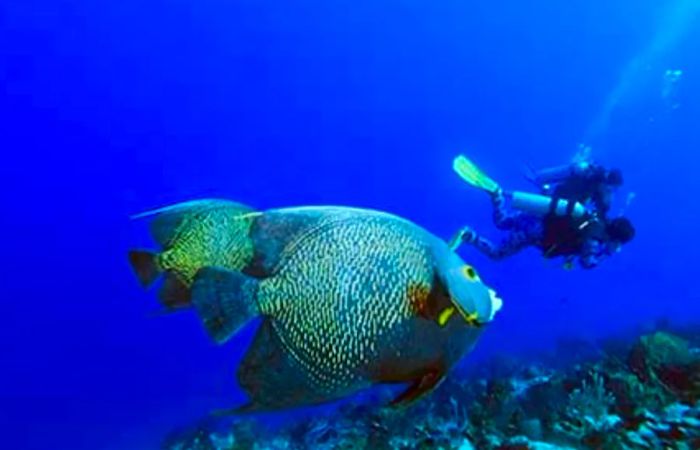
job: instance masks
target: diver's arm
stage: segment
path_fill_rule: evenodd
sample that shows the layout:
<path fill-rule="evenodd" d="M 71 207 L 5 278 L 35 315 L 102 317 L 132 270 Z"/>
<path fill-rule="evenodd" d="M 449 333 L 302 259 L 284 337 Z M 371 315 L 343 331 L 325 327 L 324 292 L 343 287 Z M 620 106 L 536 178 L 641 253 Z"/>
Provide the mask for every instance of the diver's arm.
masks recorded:
<path fill-rule="evenodd" d="M 480 237 L 474 244 L 480 251 L 492 259 L 499 260 L 515 255 L 527 247 L 533 245 L 533 243 L 524 238 L 521 233 L 511 233 L 509 237 L 508 237 L 498 245 L 494 245 L 489 241 Z"/>
<path fill-rule="evenodd" d="M 591 199 L 596 211 L 598 211 L 601 216 L 605 217 L 609 211 L 611 206 L 612 200 L 612 193 L 611 189 L 607 186 L 601 185 L 593 195 Z"/>
<path fill-rule="evenodd" d="M 533 244 L 524 238 L 522 233 L 513 233 L 499 245 L 494 244 L 489 240 L 479 235 L 469 227 L 464 227 L 452 238 L 448 244 L 451 250 L 455 251 L 463 244 L 471 244 L 482 253 L 491 259 L 498 260 L 511 256 L 519 252 L 526 247 Z"/>
<path fill-rule="evenodd" d="M 604 256 L 603 248 L 603 244 L 596 239 L 588 239 L 584 241 L 579 259 L 579 262 L 582 268 L 587 269 L 591 269 L 597 267 Z"/>

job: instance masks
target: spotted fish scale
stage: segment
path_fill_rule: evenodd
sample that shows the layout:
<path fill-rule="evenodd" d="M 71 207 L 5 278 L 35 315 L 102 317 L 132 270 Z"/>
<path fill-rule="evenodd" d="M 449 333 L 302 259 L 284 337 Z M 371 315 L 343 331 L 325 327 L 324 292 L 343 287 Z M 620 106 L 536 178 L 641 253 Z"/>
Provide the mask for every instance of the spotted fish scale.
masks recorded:
<path fill-rule="evenodd" d="M 253 256 L 253 247 L 248 237 L 248 231 L 255 214 L 242 215 L 234 211 L 226 210 L 216 210 L 185 217 L 176 231 L 173 240 L 178 245 L 160 255 L 160 265 L 165 269 L 176 268 L 179 276 L 183 282 L 189 285 L 200 268 L 204 266 L 217 266 L 234 269 L 244 268 Z"/>
<path fill-rule="evenodd" d="M 377 211 L 333 206 L 284 208 L 259 212 L 239 203 L 216 199 L 188 202 L 138 215 L 154 217 L 150 230 L 164 251 L 131 250 L 128 257 L 143 287 L 148 287 L 163 275 L 164 282 L 158 298 L 167 309 L 192 307 L 201 319 L 208 334 L 216 343 L 225 344 L 255 316 L 263 318 L 237 370 L 237 379 L 251 401 L 234 411 L 264 411 L 334 400 L 376 383 L 409 383 L 392 404 L 407 404 L 435 388 L 459 358 L 472 347 L 500 304 L 494 294 L 445 242 L 403 218 Z"/>
<path fill-rule="evenodd" d="M 311 374 L 311 379 L 319 389 L 335 392 L 340 388 L 367 379 L 367 363 L 379 356 L 379 347 L 374 343 L 400 338 L 391 335 L 397 324 L 412 317 L 412 311 L 407 296 L 410 283 L 429 284 L 433 275 L 429 249 L 416 238 L 416 231 L 408 226 L 404 221 L 380 214 L 366 214 L 359 217 L 355 214 L 324 223 L 294 242 L 294 250 L 285 254 L 274 282 L 261 291 L 261 296 L 274 305 L 284 305 L 287 298 L 294 299 L 294 305 L 287 305 L 275 314 L 274 325 L 291 356 Z"/>

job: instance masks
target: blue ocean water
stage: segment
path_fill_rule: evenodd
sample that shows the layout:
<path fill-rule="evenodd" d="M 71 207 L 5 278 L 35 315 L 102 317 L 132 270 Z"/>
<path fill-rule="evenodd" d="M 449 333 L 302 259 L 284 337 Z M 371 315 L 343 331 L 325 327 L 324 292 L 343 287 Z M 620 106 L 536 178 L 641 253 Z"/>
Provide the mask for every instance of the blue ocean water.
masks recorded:
<path fill-rule="evenodd" d="M 625 186 L 617 198 L 616 212 L 631 191 L 636 195 L 626 212 L 637 228 L 637 237 L 620 253 L 593 271 L 567 271 L 530 250 L 503 262 L 490 262 L 469 248 L 460 252 L 502 296 L 506 306 L 468 359 L 478 360 L 496 353 L 538 351 L 552 347 L 562 337 L 593 339 L 632 329 L 644 329 L 662 318 L 681 323 L 700 319 L 697 273 L 699 194 L 700 42 L 697 0 L 531 1 L 356 2 L 152 1 L 141 2 L 5 1 L 0 4 L 0 171 L 2 208 L 2 324 L 0 328 L 0 423 L 5 449 L 155 449 L 168 431 L 203 418 L 211 409 L 230 406 L 242 400 L 234 386 L 233 371 L 251 333 L 224 348 L 211 345 L 193 314 L 153 317 L 155 295 L 141 290 L 127 264 L 126 250 L 149 242 L 145 227 L 129 220 L 130 214 L 194 198 L 223 196 L 258 207 L 334 204 L 376 208 L 405 216 L 446 239 L 465 223 L 497 238 L 487 197 L 462 182 L 451 170 L 452 158 L 465 152 L 508 189 L 531 189 L 521 174 L 524 162 L 539 167 L 568 162 L 581 142 L 591 145 L 595 159 L 624 170 Z M 678 82 L 669 87 L 666 70 L 683 70 Z"/>

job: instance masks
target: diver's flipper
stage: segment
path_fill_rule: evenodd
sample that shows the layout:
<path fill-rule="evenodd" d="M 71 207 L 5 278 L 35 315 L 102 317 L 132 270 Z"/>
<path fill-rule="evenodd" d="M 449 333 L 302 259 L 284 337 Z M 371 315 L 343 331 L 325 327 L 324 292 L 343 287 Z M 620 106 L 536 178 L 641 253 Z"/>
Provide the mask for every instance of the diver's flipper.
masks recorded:
<path fill-rule="evenodd" d="M 400 407 L 409 405 L 433 391 L 445 378 L 445 370 L 439 367 L 435 367 L 430 370 L 412 382 L 407 389 L 390 402 L 389 406 L 394 407 Z"/>
<path fill-rule="evenodd" d="M 221 343 L 227 340 L 248 322 L 259 314 L 257 302 L 258 281 L 240 273 L 218 268 L 207 267 L 199 270 L 192 285 L 192 302 L 199 314 L 209 334 L 216 342 Z"/>
<path fill-rule="evenodd" d="M 455 171 L 463 180 L 476 187 L 484 190 L 490 193 L 495 193 L 500 188 L 498 184 L 484 173 L 472 162 L 464 156 L 460 155 L 453 161 L 453 168 Z"/>
<path fill-rule="evenodd" d="M 270 319 L 265 319 L 260 326 L 255 337 L 238 370 L 237 377 L 240 385 L 249 396 L 250 402 L 235 410 L 237 413 L 271 411 L 293 406 L 316 403 L 325 400 L 319 392 L 318 386 L 313 383 L 307 372 L 290 353 L 289 349 L 278 335 Z"/>
<path fill-rule="evenodd" d="M 164 248 L 168 248 L 184 221 L 190 219 L 195 215 L 206 212 L 218 209 L 228 209 L 232 215 L 244 215 L 255 211 L 249 206 L 227 200 L 213 199 L 202 199 L 181 203 L 142 213 L 132 216 L 132 219 L 136 219 L 153 216 L 154 219 L 150 226 L 151 232 L 155 240 Z"/>

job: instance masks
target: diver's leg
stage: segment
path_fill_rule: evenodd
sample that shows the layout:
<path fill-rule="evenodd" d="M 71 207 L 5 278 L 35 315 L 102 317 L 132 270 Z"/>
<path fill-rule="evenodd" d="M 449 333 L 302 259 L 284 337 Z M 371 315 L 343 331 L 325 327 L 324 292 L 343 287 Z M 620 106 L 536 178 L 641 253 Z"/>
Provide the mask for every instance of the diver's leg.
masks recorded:
<path fill-rule="evenodd" d="M 532 244 L 526 233 L 517 231 L 512 233 L 497 246 L 489 242 L 485 239 L 481 238 L 474 242 L 474 246 L 490 258 L 495 260 L 506 258 L 514 255 Z"/>
<path fill-rule="evenodd" d="M 542 240 L 543 232 L 543 225 L 541 219 L 535 216 L 524 214 L 509 217 L 512 223 L 509 224 L 512 229 L 508 234 L 506 238 L 497 245 L 493 244 L 487 240 L 476 235 L 473 240 L 473 245 L 489 257 L 496 260 L 502 259 L 513 255 L 530 246 L 536 246 Z"/>
<path fill-rule="evenodd" d="M 497 189 L 491 196 L 493 207 L 494 208 L 493 217 L 494 222 L 497 228 L 503 230 L 512 230 L 517 224 L 521 213 L 517 211 L 509 211 L 505 205 L 506 202 L 505 195 L 502 189 Z"/>
<path fill-rule="evenodd" d="M 488 254 L 490 249 L 494 247 L 492 243 L 486 239 L 480 236 L 469 226 L 465 226 L 452 238 L 448 244 L 451 250 L 455 251 L 463 244 L 468 244 L 473 245 L 478 248 L 483 252 Z"/>

